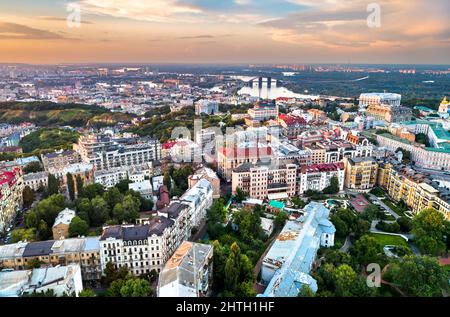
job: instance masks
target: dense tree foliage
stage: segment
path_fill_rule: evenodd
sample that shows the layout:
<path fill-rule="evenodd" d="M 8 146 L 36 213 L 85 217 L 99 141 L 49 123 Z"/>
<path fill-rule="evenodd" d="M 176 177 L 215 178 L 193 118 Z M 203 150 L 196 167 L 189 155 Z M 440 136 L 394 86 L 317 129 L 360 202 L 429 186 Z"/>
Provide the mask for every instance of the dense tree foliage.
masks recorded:
<path fill-rule="evenodd" d="M 70 237 L 87 236 L 89 229 L 89 225 L 84 220 L 77 216 L 72 219 L 72 220 L 69 226 L 69 235 Z"/>
<path fill-rule="evenodd" d="M 412 231 L 415 236 L 415 243 L 421 252 L 421 253 L 431 255 L 440 255 L 445 252 L 447 247 L 444 238 L 448 225 L 448 221 L 445 221 L 443 214 L 433 208 L 429 208 L 422 211 L 414 217 L 412 223 L 413 229 Z"/>
<path fill-rule="evenodd" d="M 45 240 L 51 237 L 52 235 L 51 229 L 58 214 L 62 210 L 66 207 L 66 203 L 63 195 L 59 194 L 55 194 L 41 201 L 26 215 L 25 219 L 25 223 L 28 228 L 32 228 L 36 229 L 40 239 Z"/>
<path fill-rule="evenodd" d="M 25 186 L 22 194 L 23 198 L 23 204 L 24 208 L 30 208 L 33 203 L 35 199 L 35 195 L 33 190 L 28 186 Z"/>
<path fill-rule="evenodd" d="M 19 144 L 22 148 L 24 153 L 32 153 L 38 155 L 45 152 L 51 152 L 58 149 L 72 149 L 73 144 L 77 142 L 79 137 L 78 133 L 70 130 L 64 129 L 48 128 L 44 128 L 31 133 L 20 140 Z"/>
<path fill-rule="evenodd" d="M 40 162 L 38 161 L 33 161 L 26 165 L 23 169 L 23 173 L 26 174 L 39 172 L 44 170 L 43 169 Z"/>

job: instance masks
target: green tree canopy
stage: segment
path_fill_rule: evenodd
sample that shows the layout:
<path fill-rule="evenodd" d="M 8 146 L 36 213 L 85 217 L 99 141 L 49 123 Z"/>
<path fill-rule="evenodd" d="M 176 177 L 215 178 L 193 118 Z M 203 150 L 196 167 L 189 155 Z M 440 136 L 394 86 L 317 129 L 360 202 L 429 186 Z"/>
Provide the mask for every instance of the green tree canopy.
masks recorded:
<path fill-rule="evenodd" d="M 84 220 L 77 216 L 75 216 L 72 220 L 69 226 L 69 235 L 70 237 L 87 236 L 87 235 L 89 231 L 89 226 Z"/>

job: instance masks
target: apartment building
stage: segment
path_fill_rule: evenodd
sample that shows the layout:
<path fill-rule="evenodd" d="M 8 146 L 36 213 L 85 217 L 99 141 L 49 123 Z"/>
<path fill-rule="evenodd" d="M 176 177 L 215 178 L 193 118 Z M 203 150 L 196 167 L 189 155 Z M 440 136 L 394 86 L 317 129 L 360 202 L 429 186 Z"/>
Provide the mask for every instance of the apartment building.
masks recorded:
<path fill-rule="evenodd" d="M 272 158 L 272 148 L 266 145 L 264 146 L 238 147 L 224 148 L 219 149 L 218 154 L 218 170 L 220 175 L 228 182 L 230 182 L 232 177 L 232 171 L 239 166 L 244 163 L 250 163 L 255 164 L 259 161 L 264 162 L 270 162 Z"/>
<path fill-rule="evenodd" d="M 378 164 L 374 158 L 370 157 L 358 157 L 354 158 L 344 158 L 345 170 L 345 181 L 344 183 L 345 187 L 351 190 L 359 192 L 369 191 L 371 189 L 376 185 L 378 169 Z"/>
<path fill-rule="evenodd" d="M 161 159 L 161 145 L 159 141 L 151 138 L 125 137 L 115 137 L 108 135 L 101 134 L 97 135 L 93 135 L 86 135 L 80 136 L 78 143 L 74 145 L 74 149 L 80 153 L 82 161 L 85 163 L 93 164 L 96 170 L 105 170 L 116 167 L 139 165 L 152 161 Z"/>
<path fill-rule="evenodd" d="M 308 145 L 303 146 L 306 150 L 310 151 L 311 155 L 311 164 L 326 164 L 339 162 L 346 158 L 367 157 L 373 155 L 373 147 L 367 139 L 365 139 L 358 143 L 354 144 L 350 142 L 343 140 L 335 139 L 333 140 L 324 140 L 318 141 Z"/>
<path fill-rule="evenodd" d="M 13 222 L 16 216 L 17 212 L 21 210 L 23 203 L 23 199 L 22 195 L 24 186 L 22 172 L 21 168 L 17 167 L 7 170 L 0 170 L 0 233 L 5 232 L 8 228 Z"/>
<path fill-rule="evenodd" d="M 24 187 L 28 186 L 29 187 L 35 191 L 39 190 L 40 188 L 44 188 L 48 186 L 48 177 L 49 173 L 45 171 L 41 171 L 43 172 L 39 172 L 27 174 L 26 173 L 23 177 Z"/>
<path fill-rule="evenodd" d="M 369 105 L 366 111 L 366 115 L 375 118 L 376 120 L 380 120 L 384 121 L 388 123 L 394 123 L 406 121 L 410 121 L 412 118 L 412 111 L 410 108 L 401 106 L 393 107 L 389 105 L 382 104 L 380 105 Z"/>
<path fill-rule="evenodd" d="M 216 101 L 206 100 L 200 100 L 195 103 L 195 114 L 197 115 L 206 114 L 211 115 L 215 114 L 219 112 L 219 106 L 217 102 Z"/>
<path fill-rule="evenodd" d="M 51 153 L 43 154 L 42 153 L 41 158 L 45 171 L 54 170 L 61 170 L 68 165 L 76 164 L 81 163 L 81 159 L 80 154 L 73 150 L 62 150 L 56 151 Z"/>
<path fill-rule="evenodd" d="M 434 208 L 441 212 L 448 221 L 450 218 L 450 198 L 446 189 L 441 187 L 434 181 L 430 181 L 427 176 L 397 162 L 388 161 L 380 163 L 378 181 L 378 185 L 385 188 L 390 198 L 397 202 L 403 201 L 411 208 L 413 213 L 416 214 L 427 208 Z"/>
<path fill-rule="evenodd" d="M 211 185 L 213 189 L 213 199 L 217 199 L 220 198 L 220 180 L 216 173 L 211 169 L 207 167 L 202 167 L 194 172 L 194 174 L 189 176 L 188 179 L 188 186 L 189 188 L 193 188 L 201 179 L 206 179 Z"/>
<path fill-rule="evenodd" d="M 74 185 L 75 195 L 79 194 L 78 193 L 77 182 L 77 178 L 81 178 L 83 182 L 84 186 L 94 183 L 94 166 L 89 163 L 77 163 L 75 164 L 67 165 L 60 169 L 50 168 L 48 172 L 53 175 L 59 180 L 60 186 L 66 190 L 68 190 L 67 185 L 68 184 L 67 180 L 68 174 L 70 174 Z"/>
<path fill-rule="evenodd" d="M 283 135 L 284 135 L 289 139 L 295 139 L 308 128 L 308 125 L 306 121 L 303 117 L 283 114 L 278 115 L 278 122 L 281 126 L 283 129 Z"/>
<path fill-rule="evenodd" d="M 260 122 L 262 121 L 266 121 L 270 119 L 274 119 L 278 117 L 278 113 L 279 113 L 277 105 L 273 103 L 263 102 L 256 102 L 253 107 L 248 110 L 248 114 L 251 120 Z"/>
<path fill-rule="evenodd" d="M 149 162 L 141 165 L 127 166 L 117 167 L 106 170 L 94 171 L 94 182 L 102 185 L 106 188 L 115 187 L 120 181 L 128 179 L 132 182 L 142 182 L 146 179 L 150 178 L 161 173 L 159 166 L 157 166 L 156 162 Z"/>
<path fill-rule="evenodd" d="M 450 170 L 450 147 L 433 148 L 424 146 L 389 134 L 381 134 L 376 136 L 380 147 L 384 147 L 391 151 L 395 151 L 400 148 L 410 152 L 412 161 L 416 166 L 424 168 L 440 170 Z"/>
<path fill-rule="evenodd" d="M 29 270 L 9 271 L 0 271 L 0 297 L 18 297 L 35 292 L 39 293 L 49 291 L 51 290 L 57 297 L 66 296 L 70 296 L 74 293 L 77 298 L 79 293 L 83 290 L 82 276 L 80 266 L 76 264 L 71 264 L 67 266 L 47 267 Z"/>
<path fill-rule="evenodd" d="M 237 188 L 239 188 L 250 196 L 250 198 L 259 199 L 263 199 L 267 198 L 271 200 L 280 199 L 284 199 L 296 195 L 297 179 L 297 165 L 293 164 L 288 164 L 277 167 L 272 166 L 269 164 L 261 164 L 243 163 L 232 171 L 232 191 L 235 196 Z"/>
<path fill-rule="evenodd" d="M 52 266 L 75 264 L 80 264 L 82 277 L 84 281 L 97 280 L 101 279 L 100 250 L 99 237 L 81 238 L 32 242 L 21 242 L 0 246 L 0 267 L 8 269 L 23 270 L 29 268 L 35 261 L 40 261 L 44 264 Z"/>
<path fill-rule="evenodd" d="M 106 264 L 110 262 L 114 264 L 116 268 L 126 267 L 133 275 L 149 273 L 153 270 L 159 273 L 170 256 L 174 243 L 174 236 L 172 233 L 174 226 L 174 221 L 165 217 L 158 216 L 150 219 L 148 223 L 144 225 L 132 225 L 110 226 L 104 227 L 102 235 L 100 239 L 100 253 L 102 272 L 106 268 Z"/>
<path fill-rule="evenodd" d="M 345 173 L 345 167 L 343 162 L 337 162 L 339 163 L 318 164 L 303 166 L 299 167 L 298 184 L 299 182 L 298 191 L 300 195 L 304 194 L 307 190 L 321 191 L 330 185 L 332 177 L 337 177 L 339 184 L 339 190 L 342 191 L 344 187 Z"/>
<path fill-rule="evenodd" d="M 400 94 L 390 93 L 364 93 L 360 95 L 359 102 L 359 106 L 365 106 L 386 104 L 392 106 L 392 107 L 396 107 L 400 106 L 401 102 L 401 96 Z"/>
<path fill-rule="evenodd" d="M 159 276 L 157 292 L 157 297 L 205 297 L 210 293 L 212 285 L 213 271 L 213 246 L 209 245 L 184 241 L 174 253 L 172 257 L 167 262 Z"/>

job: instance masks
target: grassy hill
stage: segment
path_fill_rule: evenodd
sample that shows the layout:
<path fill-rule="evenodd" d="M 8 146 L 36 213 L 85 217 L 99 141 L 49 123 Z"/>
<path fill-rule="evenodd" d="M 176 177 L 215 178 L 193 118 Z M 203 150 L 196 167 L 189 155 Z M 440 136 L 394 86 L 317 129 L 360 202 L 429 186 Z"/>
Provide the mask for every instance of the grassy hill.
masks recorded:
<path fill-rule="evenodd" d="M 42 153 L 50 152 L 55 150 L 64 149 L 70 149 L 74 146 L 72 145 L 77 142 L 79 137 L 78 133 L 70 130 L 56 129 L 49 129 L 45 128 L 34 132 L 26 136 L 20 141 L 19 145 L 22 146 L 23 152 L 27 154 L 39 155 Z"/>
<path fill-rule="evenodd" d="M 121 113 L 113 113 L 104 108 L 93 105 L 75 104 L 58 104 L 50 102 L 6 102 L 0 104 L 0 123 L 10 123 L 31 122 L 41 126 L 63 126 L 68 125 L 76 127 L 82 127 L 89 123 L 93 125 L 97 125 L 101 126 L 114 124 L 121 121 L 130 121 L 133 117 L 133 115 Z"/>

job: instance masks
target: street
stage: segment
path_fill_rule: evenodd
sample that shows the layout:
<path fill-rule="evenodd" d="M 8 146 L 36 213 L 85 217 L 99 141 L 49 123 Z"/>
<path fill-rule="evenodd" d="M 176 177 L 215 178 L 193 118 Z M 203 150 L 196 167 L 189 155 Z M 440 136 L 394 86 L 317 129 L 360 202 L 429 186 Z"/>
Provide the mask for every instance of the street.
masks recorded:
<path fill-rule="evenodd" d="M 397 219 L 401 217 L 396 213 L 384 203 L 381 199 L 376 196 L 372 194 L 368 193 L 369 197 L 370 197 L 372 202 L 375 201 L 382 207 L 386 210 L 397 220 Z"/>

